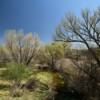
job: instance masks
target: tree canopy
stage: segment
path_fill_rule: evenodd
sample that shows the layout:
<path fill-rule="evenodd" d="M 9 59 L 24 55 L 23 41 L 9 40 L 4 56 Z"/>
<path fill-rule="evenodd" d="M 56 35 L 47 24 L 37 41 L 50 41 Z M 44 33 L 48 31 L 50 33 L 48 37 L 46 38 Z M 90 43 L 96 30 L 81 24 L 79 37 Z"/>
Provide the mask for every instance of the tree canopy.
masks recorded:
<path fill-rule="evenodd" d="M 56 32 L 55 40 L 58 41 L 68 42 L 77 43 L 81 43 L 85 45 L 91 54 L 94 58 L 98 65 L 99 67 L 100 65 L 100 61 L 99 57 L 93 49 L 94 48 L 99 48 L 100 50 L 100 28 L 99 30 L 100 24 L 100 8 L 98 8 L 98 9 L 93 12 L 93 13 L 86 9 L 82 11 L 81 16 L 82 17 L 78 17 L 73 14 L 74 13 L 69 13 L 66 15 L 65 16 L 60 25 L 57 27 Z"/>

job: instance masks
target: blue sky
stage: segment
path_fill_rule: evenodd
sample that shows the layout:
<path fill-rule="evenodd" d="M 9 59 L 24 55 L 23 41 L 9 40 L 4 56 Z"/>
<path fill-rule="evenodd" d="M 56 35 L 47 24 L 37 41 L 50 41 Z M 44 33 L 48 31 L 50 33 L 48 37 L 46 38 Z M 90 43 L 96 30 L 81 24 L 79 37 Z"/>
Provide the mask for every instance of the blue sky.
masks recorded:
<path fill-rule="evenodd" d="M 5 31 L 9 29 L 16 29 L 18 30 L 23 29 L 25 33 L 32 32 L 34 33 L 35 32 L 39 33 L 39 35 L 42 41 L 47 42 L 51 41 L 52 40 L 52 36 L 55 30 L 55 29 L 60 22 L 63 17 L 67 12 L 72 11 L 77 15 L 79 15 L 80 11 L 85 8 L 88 8 L 93 10 L 100 6 L 100 0 L 0 0 L 0 38 L 2 38 L 4 34 Z"/>

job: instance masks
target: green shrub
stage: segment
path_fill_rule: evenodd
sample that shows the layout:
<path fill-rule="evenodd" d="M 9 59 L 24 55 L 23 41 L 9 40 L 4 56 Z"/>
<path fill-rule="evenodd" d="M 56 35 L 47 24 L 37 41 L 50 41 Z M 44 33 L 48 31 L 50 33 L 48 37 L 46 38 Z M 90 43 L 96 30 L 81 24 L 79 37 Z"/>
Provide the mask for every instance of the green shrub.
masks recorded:
<path fill-rule="evenodd" d="M 17 91 L 20 90 L 21 86 L 21 81 L 24 80 L 24 79 L 29 77 L 31 73 L 31 70 L 28 68 L 26 68 L 28 67 L 22 64 L 18 64 L 13 62 L 7 64 L 7 68 L 4 72 L 3 70 L 2 77 L 10 81 L 11 83 L 12 81 L 12 85 L 10 89 L 11 96 L 21 96 L 22 95 L 22 91 L 21 93 Z"/>
<path fill-rule="evenodd" d="M 30 72 L 30 68 L 29 70 L 25 65 L 21 64 L 18 64 L 14 62 L 9 63 L 7 64 L 7 68 L 4 72 L 3 70 L 2 77 L 8 80 L 17 81 L 21 81 L 23 79 L 28 77 L 31 71 Z"/>

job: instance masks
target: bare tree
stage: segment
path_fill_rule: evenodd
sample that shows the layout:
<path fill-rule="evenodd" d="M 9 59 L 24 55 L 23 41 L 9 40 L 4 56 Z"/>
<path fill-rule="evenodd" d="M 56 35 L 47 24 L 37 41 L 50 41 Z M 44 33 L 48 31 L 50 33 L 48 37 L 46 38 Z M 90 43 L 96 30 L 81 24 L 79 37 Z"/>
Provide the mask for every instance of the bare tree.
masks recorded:
<path fill-rule="evenodd" d="M 74 14 L 70 13 L 67 14 L 62 22 L 58 27 L 56 31 L 56 40 L 59 41 L 59 40 L 65 42 L 72 42 L 76 43 L 75 42 L 84 44 L 90 52 L 94 58 L 98 65 L 99 67 L 100 65 L 100 60 L 98 56 L 95 51 L 96 50 L 93 50 L 94 47 L 99 48 L 100 48 L 100 28 L 99 30 L 100 24 L 100 9 L 97 10 L 92 13 L 88 10 L 86 10 L 82 11 L 81 18 L 75 16 Z"/>
<path fill-rule="evenodd" d="M 56 32 L 55 40 L 58 41 L 62 41 L 66 43 L 66 42 L 77 43 L 78 46 L 78 43 L 84 44 L 85 48 L 86 46 L 85 52 L 86 50 L 87 54 L 84 54 L 85 58 L 86 59 L 82 59 L 82 63 L 79 61 L 72 60 L 74 64 L 75 64 L 78 69 L 77 72 L 79 69 L 78 79 L 76 80 L 77 84 L 74 88 L 78 88 L 77 86 L 82 87 L 79 92 L 84 92 L 84 93 L 87 98 L 86 100 L 90 100 L 89 97 L 98 98 L 94 100 L 99 100 L 100 98 L 99 94 L 100 92 L 100 85 L 99 87 L 100 81 L 100 77 L 99 79 L 100 73 L 100 56 L 98 50 L 100 50 L 100 17 L 100 9 L 98 8 L 97 10 L 92 13 L 88 10 L 86 9 L 82 11 L 81 17 L 78 17 L 71 13 L 68 13 L 64 18 L 59 26 L 57 27 Z M 80 84 L 79 79 L 80 77 L 81 82 Z M 83 88 L 85 91 L 85 92 L 82 90 Z M 75 82 L 72 83 L 75 85 Z M 82 74 L 82 75 L 80 74 L 81 72 Z M 82 79 L 83 77 L 84 79 Z M 85 81 L 83 80 L 85 79 Z M 83 83 L 85 82 L 85 84 Z M 84 48 L 83 49 L 84 51 Z"/>
<path fill-rule="evenodd" d="M 25 63 L 23 64 L 29 65 L 31 61 L 36 55 L 37 51 L 38 53 L 39 45 L 39 40 L 37 36 L 33 36 L 32 33 L 28 33 L 27 35 L 24 35 L 24 33 L 19 31 L 13 30 L 11 30 L 7 32 L 5 41 L 5 45 L 7 49 L 7 51 L 9 55 L 9 57 L 13 60 L 18 63 Z"/>

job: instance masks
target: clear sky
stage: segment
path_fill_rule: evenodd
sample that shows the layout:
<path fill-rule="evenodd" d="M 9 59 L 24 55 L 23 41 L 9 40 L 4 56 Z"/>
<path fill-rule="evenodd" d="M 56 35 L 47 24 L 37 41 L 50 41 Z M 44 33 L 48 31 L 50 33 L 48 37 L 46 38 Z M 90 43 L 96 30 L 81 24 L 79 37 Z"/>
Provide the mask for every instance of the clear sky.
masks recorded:
<path fill-rule="evenodd" d="M 93 9 L 91 10 L 98 8 L 96 7 L 100 6 L 100 0 L 0 0 L 0 37 L 1 39 L 3 35 L 6 30 L 11 29 L 16 29 L 18 30 L 23 29 L 25 33 L 32 32 L 34 33 L 35 32 L 39 33 L 39 35 L 42 41 L 47 42 L 51 41 L 52 37 L 53 32 L 54 34 L 55 29 L 60 22 L 65 13 L 72 11 L 78 15 L 82 9 L 86 8 Z"/>

